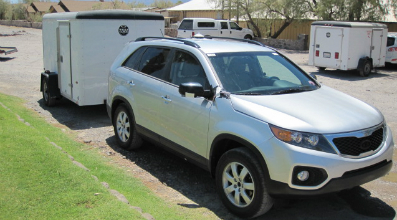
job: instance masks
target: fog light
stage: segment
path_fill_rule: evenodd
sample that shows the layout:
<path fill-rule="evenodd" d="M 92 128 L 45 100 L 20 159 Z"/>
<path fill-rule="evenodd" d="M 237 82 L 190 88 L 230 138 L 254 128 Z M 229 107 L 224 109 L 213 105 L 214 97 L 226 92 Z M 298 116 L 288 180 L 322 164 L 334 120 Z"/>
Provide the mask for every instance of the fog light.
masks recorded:
<path fill-rule="evenodd" d="M 302 171 L 297 174 L 297 178 L 301 181 L 306 181 L 309 177 L 309 172 L 307 171 Z"/>

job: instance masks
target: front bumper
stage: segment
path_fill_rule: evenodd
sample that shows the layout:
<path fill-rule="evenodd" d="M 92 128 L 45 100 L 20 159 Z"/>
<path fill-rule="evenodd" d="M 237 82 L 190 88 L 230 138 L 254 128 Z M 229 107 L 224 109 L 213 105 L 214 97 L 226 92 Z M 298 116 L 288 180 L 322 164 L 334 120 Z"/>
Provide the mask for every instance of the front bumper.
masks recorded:
<path fill-rule="evenodd" d="M 376 179 L 383 176 L 389 172 L 392 166 L 392 160 L 394 144 L 390 128 L 387 127 L 385 139 L 380 148 L 375 154 L 361 158 L 351 158 L 343 157 L 337 154 L 326 153 L 302 148 L 290 145 L 273 138 L 263 144 L 272 147 L 266 147 L 262 148 L 263 154 L 268 168 L 270 180 L 267 186 L 269 193 L 273 196 L 277 196 L 296 195 L 300 196 L 307 195 L 317 195 L 335 192 L 355 187 Z M 324 179 L 317 184 L 304 186 L 295 184 L 294 179 L 296 175 L 293 170 L 297 167 L 307 167 L 325 171 Z"/>
<path fill-rule="evenodd" d="M 346 172 L 342 177 L 338 178 L 331 179 L 326 185 L 319 189 L 313 190 L 304 190 L 294 189 L 288 186 L 288 184 L 283 183 L 276 181 L 270 181 L 267 187 L 269 188 L 269 194 L 274 197 L 280 197 L 303 196 L 314 196 L 327 194 L 341 191 L 345 189 L 349 189 L 354 187 L 371 181 L 381 177 L 387 174 L 391 170 L 392 166 L 392 161 L 386 161 L 386 160 L 374 165 L 360 169 L 352 171 Z"/>

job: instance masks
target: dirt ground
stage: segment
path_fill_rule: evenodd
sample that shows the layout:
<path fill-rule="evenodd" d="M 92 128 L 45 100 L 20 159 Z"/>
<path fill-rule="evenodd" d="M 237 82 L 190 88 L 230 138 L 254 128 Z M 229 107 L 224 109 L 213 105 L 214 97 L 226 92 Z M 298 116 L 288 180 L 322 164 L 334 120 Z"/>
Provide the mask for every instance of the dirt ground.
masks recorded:
<path fill-rule="evenodd" d="M 43 70 L 41 30 L 25 28 L 0 26 L 0 46 L 13 46 L 18 48 L 18 52 L 5 56 L 0 54 L 0 92 L 22 98 L 27 101 L 27 107 L 33 110 L 43 117 L 50 123 L 68 133 L 75 134 L 78 141 L 99 149 L 103 156 L 111 157 L 113 163 L 126 170 L 139 179 L 161 198 L 168 202 L 179 206 L 182 214 L 188 210 L 192 209 L 202 214 L 204 219 L 236 219 L 222 205 L 215 192 L 215 181 L 207 172 L 157 147 L 148 145 L 135 152 L 127 152 L 118 147 L 115 140 L 112 127 L 104 105 L 80 107 L 65 99 L 60 100 L 56 106 L 49 108 L 44 105 L 40 91 L 40 74 Z M 312 198 L 301 200 L 277 200 L 272 210 L 257 219 L 390 219 L 396 218 L 397 204 L 397 168 L 395 162 L 393 168 L 387 176 L 351 190 L 318 198 Z M 377 73 L 373 73 L 367 78 L 358 77 L 357 72 L 329 70 L 319 72 L 316 68 L 307 65 L 308 52 L 280 50 L 306 71 L 317 75 L 318 79 L 322 84 L 332 87 L 362 100 L 378 108 L 385 116 L 387 122 L 393 131 L 393 136 L 397 139 L 397 66 L 390 66 L 378 69 Z M 397 149 L 394 153 L 394 161 L 397 161 Z"/>

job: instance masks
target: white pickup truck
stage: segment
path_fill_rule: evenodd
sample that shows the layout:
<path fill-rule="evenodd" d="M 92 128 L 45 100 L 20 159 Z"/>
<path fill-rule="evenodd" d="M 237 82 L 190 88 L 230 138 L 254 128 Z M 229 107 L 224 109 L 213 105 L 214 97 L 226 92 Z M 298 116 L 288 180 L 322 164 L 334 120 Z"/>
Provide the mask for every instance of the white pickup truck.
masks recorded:
<path fill-rule="evenodd" d="M 246 28 L 242 28 L 238 26 L 238 24 L 232 21 L 226 20 L 219 20 L 208 18 L 186 18 L 182 20 L 182 21 L 178 29 L 177 37 L 184 38 L 188 38 L 192 37 L 196 34 L 200 34 L 205 36 L 224 37 L 228 37 L 244 39 L 248 39 L 252 40 L 254 36 L 252 30 Z"/>

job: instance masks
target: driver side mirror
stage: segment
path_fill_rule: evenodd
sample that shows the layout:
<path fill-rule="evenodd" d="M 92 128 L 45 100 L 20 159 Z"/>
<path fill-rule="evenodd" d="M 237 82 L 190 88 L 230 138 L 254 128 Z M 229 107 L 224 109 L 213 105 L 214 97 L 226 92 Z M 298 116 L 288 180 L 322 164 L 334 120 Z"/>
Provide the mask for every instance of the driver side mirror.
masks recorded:
<path fill-rule="evenodd" d="M 181 83 L 179 86 L 179 92 L 182 96 L 187 97 L 199 97 L 210 98 L 213 96 L 212 92 L 208 90 L 204 90 L 203 86 L 200 83 L 196 82 L 189 82 L 187 83 Z"/>

